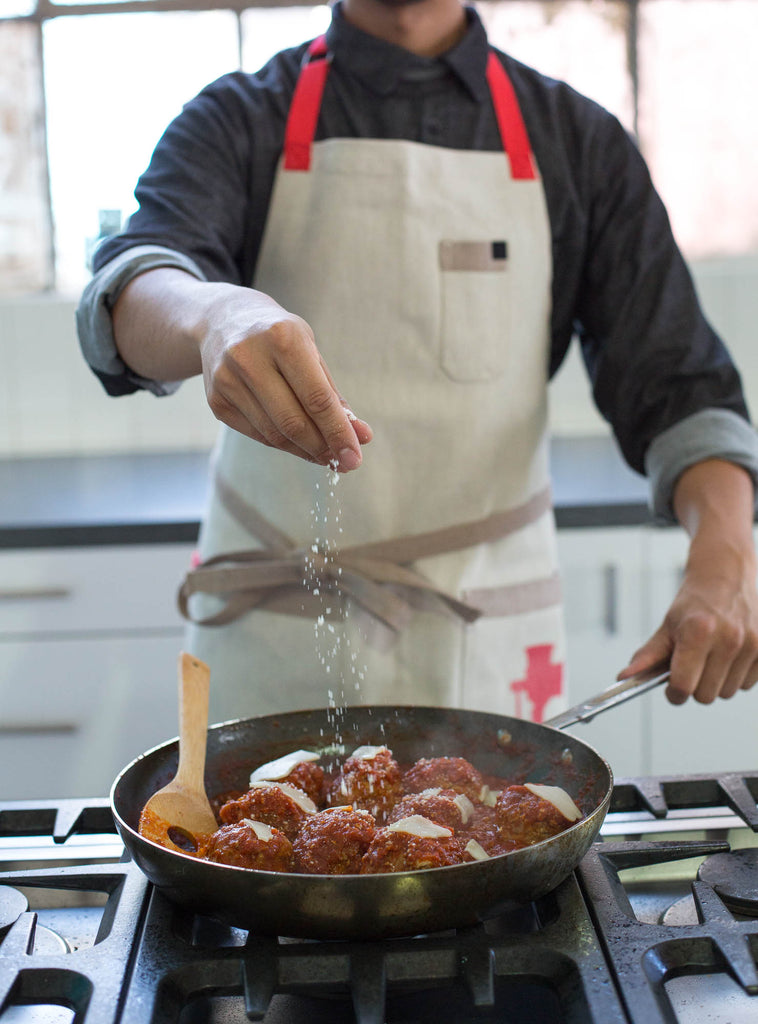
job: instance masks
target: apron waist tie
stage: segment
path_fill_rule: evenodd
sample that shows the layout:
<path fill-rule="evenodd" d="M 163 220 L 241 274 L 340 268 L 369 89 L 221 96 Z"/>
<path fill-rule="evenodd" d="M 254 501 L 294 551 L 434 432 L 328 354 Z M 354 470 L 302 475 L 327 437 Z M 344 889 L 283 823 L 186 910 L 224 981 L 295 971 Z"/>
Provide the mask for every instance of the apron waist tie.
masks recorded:
<path fill-rule="evenodd" d="M 409 564 L 419 560 L 498 540 L 533 522 L 551 508 L 550 487 L 544 488 L 520 506 L 480 519 L 436 530 L 365 544 L 354 545 L 332 552 L 301 548 L 250 505 L 217 473 L 216 486 L 220 501 L 238 523 L 265 545 L 263 549 L 232 552 L 215 555 L 187 573 L 178 593 L 178 608 L 185 618 L 201 626 L 223 626 L 258 608 L 308 617 L 334 617 L 328 607 L 328 595 L 350 597 L 395 632 L 408 623 L 414 608 L 429 608 L 471 622 L 484 615 L 502 615 L 504 606 L 518 607 L 523 585 L 496 589 L 488 608 L 487 590 L 472 591 L 476 604 L 447 593 Z M 198 620 L 189 609 L 190 598 L 199 592 L 226 599 L 219 612 Z M 543 581 L 542 603 L 556 603 L 560 598 L 557 576 Z M 503 596 L 513 590 L 513 601 Z"/>

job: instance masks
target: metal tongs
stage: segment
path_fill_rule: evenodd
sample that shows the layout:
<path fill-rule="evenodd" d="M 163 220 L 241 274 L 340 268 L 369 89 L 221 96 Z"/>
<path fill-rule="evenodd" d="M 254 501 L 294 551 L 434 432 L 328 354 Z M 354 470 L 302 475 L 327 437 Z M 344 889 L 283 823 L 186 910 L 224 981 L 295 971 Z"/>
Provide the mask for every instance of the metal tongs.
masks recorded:
<path fill-rule="evenodd" d="M 596 695 L 547 720 L 543 724 L 558 729 L 562 729 L 579 722 L 588 722 L 598 714 L 667 683 L 670 678 L 670 667 L 668 662 L 661 662 L 644 672 L 639 673 L 613 685 Z"/>

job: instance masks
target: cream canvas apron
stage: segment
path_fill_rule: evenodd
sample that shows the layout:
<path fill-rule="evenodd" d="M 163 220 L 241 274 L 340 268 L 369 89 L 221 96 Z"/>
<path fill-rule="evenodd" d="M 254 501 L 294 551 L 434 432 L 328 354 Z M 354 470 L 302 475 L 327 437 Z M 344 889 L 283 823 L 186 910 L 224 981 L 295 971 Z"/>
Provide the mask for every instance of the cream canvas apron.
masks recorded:
<path fill-rule="evenodd" d="M 512 87 L 498 59 L 491 53 L 487 76 L 504 143 L 504 152 L 461 151 L 404 141 L 342 138 L 312 142 L 328 66 L 323 40 L 316 40 L 295 92 L 254 285 L 311 324 L 319 349 L 350 406 L 375 430 L 360 469 L 342 477 L 223 428 L 214 456 L 215 486 L 200 539 L 200 566 L 187 576 L 180 599 L 190 619 L 223 624 L 190 626 L 189 648 L 212 666 L 211 716 L 216 719 L 352 703 L 434 704 L 486 710 L 540 720 L 563 708 L 564 642 L 549 475 L 546 427 L 551 275 L 551 239 L 544 194 Z"/>

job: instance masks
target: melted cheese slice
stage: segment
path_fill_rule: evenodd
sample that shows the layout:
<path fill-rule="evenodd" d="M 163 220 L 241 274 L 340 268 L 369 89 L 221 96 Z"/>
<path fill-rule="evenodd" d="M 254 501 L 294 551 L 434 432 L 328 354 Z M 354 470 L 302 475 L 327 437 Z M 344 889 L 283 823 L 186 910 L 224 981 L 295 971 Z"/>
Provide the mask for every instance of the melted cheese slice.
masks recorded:
<path fill-rule="evenodd" d="M 240 820 L 253 831 L 258 839 L 265 842 L 269 842 L 273 838 L 273 834 L 272 830 L 269 826 L 262 822 L 246 818 Z"/>
<path fill-rule="evenodd" d="M 260 781 L 275 781 L 286 777 L 299 763 L 319 761 L 320 754 L 310 751 L 298 750 L 260 766 L 253 771 L 250 777 L 250 784 Z"/>
<path fill-rule="evenodd" d="M 480 791 L 479 798 L 480 802 L 486 806 L 495 807 L 499 795 L 501 791 L 497 790 L 493 790 L 485 784 L 482 787 Z"/>
<path fill-rule="evenodd" d="M 453 801 L 459 809 L 461 815 L 462 823 L 466 825 L 474 811 L 474 806 L 470 799 L 464 794 L 458 794 Z"/>
<path fill-rule="evenodd" d="M 474 805 L 465 794 L 458 794 L 450 801 L 455 804 L 461 816 L 462 823 L 466 824 L 474 811 Z M 417 794 L 421 797 L 439 795 L 442 791 L 442 787 L 430 787 Z"/>
<path fill-rule="evenodd" d="M 387 826 L 388 830 L 404 833 L 422 838 L 447 838 L 453 835 L 452 831 L 439 825 L 420 815 L 411 815 Z"/>
<path fill-rule="evenodd" d="M 385 752 L 389 753 L 387 746 L 371 746 L 365 745 L 357 748 L 352 753 L 352 757 L 364 760 L 372 760 L 376 758 L 378 754 Z"/>
<path fill-rule="evenodd" d="M 490 859 L 490 856 L 476 840 L 472 839 L 466 845 L 465 850 L 473 859 L 478 861 Z"/>
<path fill-rule="evenodd" d="M 554 805 L 568 821 L 576 821 L 582 817 L 582 813 L 567 792 L 560 787 L 554 786 L 526 783 L 525 787 L 535 795 Z"/>
<path fill-rule="evenodd" d="M 317 812 L 317 807 L 309 797 L 300 789 L 287 783 L 260 781 L 251 784 L 251 789 L 259 788 L 274 787 L 280 790 L 293 800 L 305 813 L 312 814 Z"/>

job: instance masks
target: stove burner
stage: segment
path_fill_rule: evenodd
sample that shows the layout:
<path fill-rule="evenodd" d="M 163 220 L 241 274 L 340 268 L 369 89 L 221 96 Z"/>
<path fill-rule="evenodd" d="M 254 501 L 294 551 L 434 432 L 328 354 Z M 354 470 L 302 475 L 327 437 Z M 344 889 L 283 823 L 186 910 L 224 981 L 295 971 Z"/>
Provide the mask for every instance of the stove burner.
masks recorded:
<path fill-rule="evenodd" d="M 65 939 L 60 935 L 48 927 L 37 924 L 35 929 L 34 940 L 33 954 L 37 955 L 58 954 L 71 952 L 71 948 Z"/>
<path fill-rule="evenodd" d="M 73 1011 L 65 1007 L 50 1005 L 18 1005 L 16 1006 L 8 1006 L 3 1012 L 3 1024 L 71 1024 L 73 1017 Z"/>
<path fill-rule="evenodd" d="M 24 895 L 16 889 L 9 886 L 0 886 L 0 936 L 4 935 L 15 922 L 28 908 L 28 901 Z"/>
<path fill-rule="evenodd" d="M 703 862 L 698 871 L 698 878 L 713 886 L 714 890 L 729 909 L 749 917 L 758 917 L 758 847 L 751 847 L 731 852 L 711 855 Z"/>
<path fill-rule="evenodd" d="M 674 927 L 679 926 L 694 925 L 698 923 L 698 917 L 695 902 L 693 896 L 688 896 L 680 899 L 667 908 L 660 918 L 660 924 Z"/>

